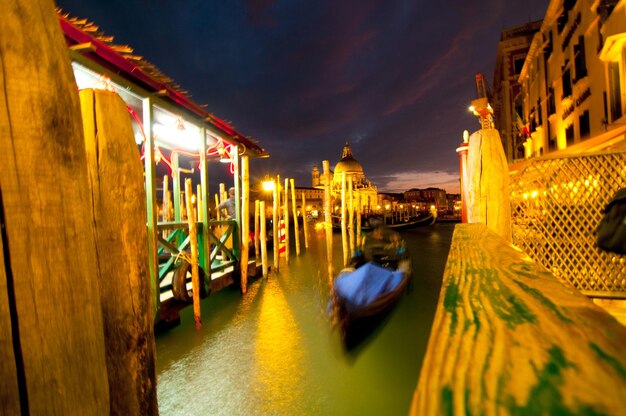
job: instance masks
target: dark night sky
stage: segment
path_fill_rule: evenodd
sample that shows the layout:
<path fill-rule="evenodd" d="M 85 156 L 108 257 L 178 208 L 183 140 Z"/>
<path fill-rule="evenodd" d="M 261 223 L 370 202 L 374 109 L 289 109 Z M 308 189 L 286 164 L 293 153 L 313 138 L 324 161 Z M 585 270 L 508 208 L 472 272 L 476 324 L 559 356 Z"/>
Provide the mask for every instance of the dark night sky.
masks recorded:
<path fill-rule="evenodd" d="M 321 169 L 322 160 L 329 160 L 332 168 L 340 158 L 343 144 L 349 141 L 355 158 L 363 165 L 366 176 L 382 191 L 395 192 L 432 186 L 458 193 L 458 159 L 455 150 L 462 139 L 462 130 L 476 131 L 480 125 L 466 110 L 475 95 L 474 74 L 482 71 L 492 83 L 497 46 L 502 29 L 541 19 L 550 0 L 356 0 L 352 1 L 270 0 L 173 1 L 155 0 L 57 0 L 57 5 L 74 16 L 85 17 L 99 25 L 106 34 L 115 36 L 115 43 L 128 45 L 191 93 L 192 99 L 220 118 L 228 121 L 243 134 L 254 137 L 273 157 L 251 162 L 251 180 L 267 173 L 296 178 L 296 186 L 310 186 L 310 171 L 315 164 Z"/>

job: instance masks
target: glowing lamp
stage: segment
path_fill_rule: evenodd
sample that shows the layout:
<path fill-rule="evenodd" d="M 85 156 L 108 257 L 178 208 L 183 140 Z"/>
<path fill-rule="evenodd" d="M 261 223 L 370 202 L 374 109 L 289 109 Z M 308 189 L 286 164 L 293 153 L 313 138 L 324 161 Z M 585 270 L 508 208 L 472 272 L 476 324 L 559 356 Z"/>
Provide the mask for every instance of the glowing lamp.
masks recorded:
<path fill-rule="evenodd" d="M 273 191 L 275 187 L 275 185 L 274 181 L 270 180 L 268 180 L 262 182 L 262 189 L 267 192 Z"/>

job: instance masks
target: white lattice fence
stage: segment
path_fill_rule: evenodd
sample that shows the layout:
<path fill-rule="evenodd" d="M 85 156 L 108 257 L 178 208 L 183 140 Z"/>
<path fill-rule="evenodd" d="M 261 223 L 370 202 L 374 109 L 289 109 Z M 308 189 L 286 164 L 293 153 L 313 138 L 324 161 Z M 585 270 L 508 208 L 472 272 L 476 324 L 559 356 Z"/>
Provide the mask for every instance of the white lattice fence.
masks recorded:
<path fill-rule="evenodd" d="M 527 253 L 530 257 L 550 270 L 558 277 L 570 283 L 582 292 L 590 296 L 626 298 L 626 257 L 603 252 L 595 247 L 595 230 L 600 221 L 604 207 L 619 188 L 626 187 L 626 153 L 620 152 L 537 160 L 530 162 L 528 166 L 511 176 L 511 194 L 513 243 Z"/>

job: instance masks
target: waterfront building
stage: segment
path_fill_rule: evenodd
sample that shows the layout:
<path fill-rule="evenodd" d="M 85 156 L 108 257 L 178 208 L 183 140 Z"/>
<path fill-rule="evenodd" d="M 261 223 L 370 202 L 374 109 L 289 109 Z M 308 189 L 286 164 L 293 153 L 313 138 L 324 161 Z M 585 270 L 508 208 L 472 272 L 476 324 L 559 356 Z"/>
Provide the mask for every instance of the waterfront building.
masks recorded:
<path fill-rule="evenodd" d="M 523 157 L 522 132 L 524 128 L 521 117 L 523 113 L 521 95 L 521 87 L 518 81 L 534 35 L 538 32 L 541 27 L 542 21 L 540 20 L 506 29 L 502 32 L 498 46 L 493 81 L 492 103 L 493 107 L 495 128 L 499 130 L 505 154 L 509 163 L 515 159 Z"/>
<path fill-rule="evenodd" d="M 438 211 L 448 210 L 448 204 L 446 191 L 442 189 L 431 187 L 424 189 L 420 189 L 412 188 L 404 193 L 404 200 L 408 203 L 412 203 L 419 204 L 422 209 L 429 209 L 433 204 Z"/>
<path fill-rule="evenodd" d="M 353 157 L 350 145 L 346 142 L 343 148 L 342 156 L 330 173 L 331 193 L 333 198 L 341 199 L 342 179 L 342 173 L 345 172 L 346 180 L 352 178 L 355 190 L 360 196 L 361 211 L 365 212 L 369 212 L 374 209 L 377 201 L 377 189 L 365 175 L 362 165 Z M 324 175 L 319 170 L 315 165 L 312 170 L 312 188 L 323 189 L 325 182 Z"/>
<path fill-rule="evenodd" d="M 306 213 L 314 218 L 318 218 L 321 214 L 323 210 L 324 190 L 319 188 L 307 187 L 296 187 L 295 190 L 296 198 L 296 202 L 298 209 L 301 209 L 302 197 L 304 194 L 306 205 Z"/>
<path fill-rule="evenodd" d="M 547 154 L 564 155 L 626 148 L 624 115 L 626 80 L 626 0 L 551 0 L 539 31 L 535 33 L 519 77 L 523 125 L 527 128 L 522 133 L 523 157 L 527 159 Z"/>

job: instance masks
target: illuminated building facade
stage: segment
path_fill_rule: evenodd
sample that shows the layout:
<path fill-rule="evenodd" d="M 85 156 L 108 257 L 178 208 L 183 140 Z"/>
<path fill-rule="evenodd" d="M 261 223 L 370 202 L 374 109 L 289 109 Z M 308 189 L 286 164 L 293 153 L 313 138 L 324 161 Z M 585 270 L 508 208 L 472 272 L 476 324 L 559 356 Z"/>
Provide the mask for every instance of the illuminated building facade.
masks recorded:
<path fill-rule="evenodd" d="M 352 177 L 354 188 L 360 196 L 360 202 L 363 212 L 368 211 L 374 208 L 377 200 L 377 188 L 366 178 L 361 164 L 352 155 L 351 148 L 347 142 L 343 148 L 342 157 L 331 171 L 331 192 L 333 197 L 337 198 L 341 198 L 342 180 L 342 173 L 345 172 L 346 182 Z M 315 165 L 312 170 L 312 186 L 315 188 L 322 188 L 325 184 L 324 176 Z"/>
<path fill-rule="evenodd" d="M 626 0 L 552 0 L 549 5 L 540 30 L 534 36 L 519 78 L 523 108 L 523 122 L 527 132 L 523 138 L 524 159 L 546 154 L 572 154 L 626 148 L 626 125 L 624 115 L 626 81 Z"/>
<path fill-rule="evenodd" d="M 534 35 L 538 32 L 541 27 L 542 21 L 537 21 L 504 30 L 501 35 L 498 47 L 493 82 L 492 104 L 493 104 L 495 128 L 499 130 L 507 161 L 511 162 L 515 159 L 522 158 L 524 149 L 521 140 L 523 136 L 523 123 L 521 123 L 523 112 L 521 96 L 521 87 L 518 81 L 520 75 Z"/>

